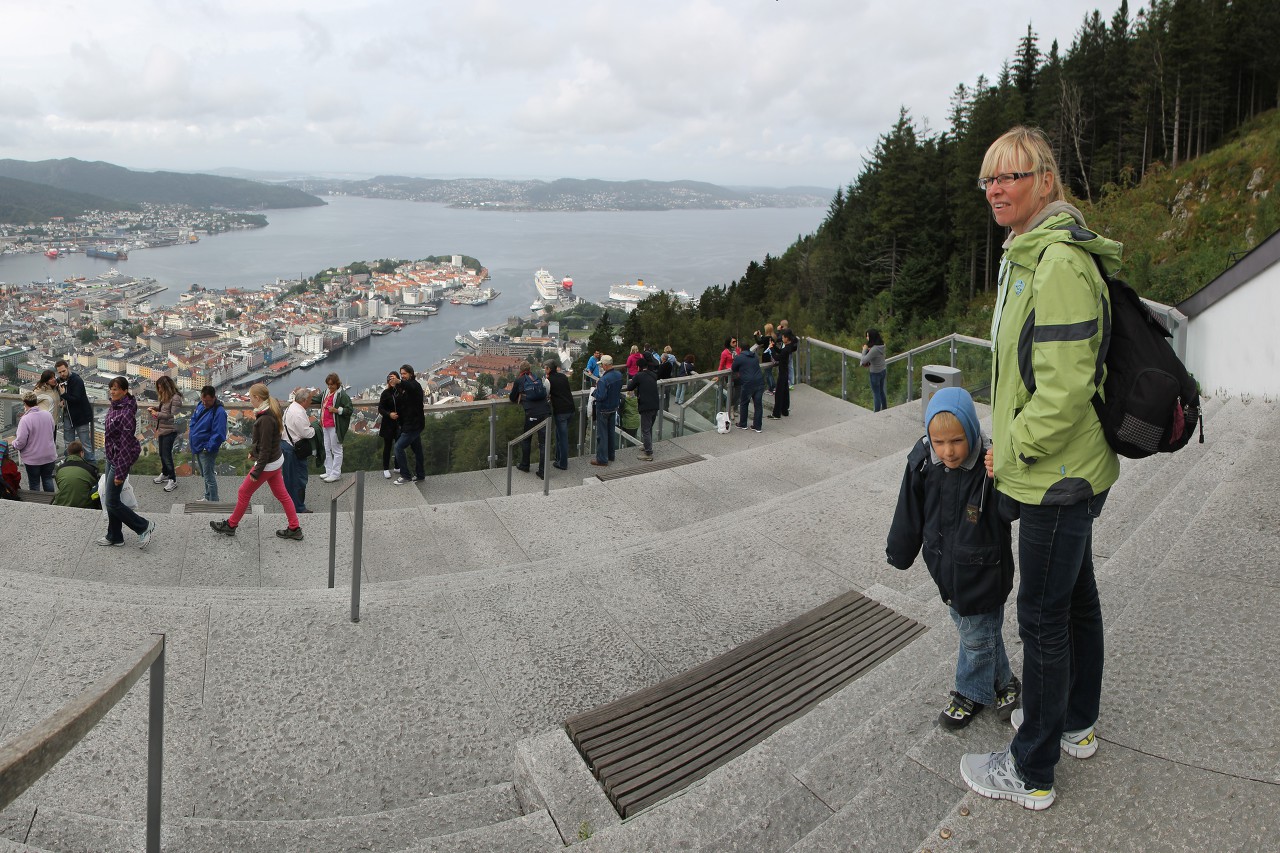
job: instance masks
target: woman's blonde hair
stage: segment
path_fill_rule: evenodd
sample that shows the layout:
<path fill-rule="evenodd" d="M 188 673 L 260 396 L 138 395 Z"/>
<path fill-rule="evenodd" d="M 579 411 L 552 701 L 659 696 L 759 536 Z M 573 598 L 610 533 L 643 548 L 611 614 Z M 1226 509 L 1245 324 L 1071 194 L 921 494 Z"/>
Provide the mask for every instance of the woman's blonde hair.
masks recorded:
<path fill-rule="evenodd" d="M 1034 173 L 1037 184 L 1042 183 L 1044 174 L 1052 176 L 1052 186 L 1045 202 L 1061 201 L 1065 198 L 1058 166 L 1047 137 L 1041 129 L 1022 126 L 1016 126 L 1006 132 L 991 144 L 984 157 L 979 177 L 993 177 L 998 174 L 1009 172 L 1030 171 Z"/>
<path fill-rule="evenodd" d="M 268 407 L 275 416 L 276 423 L 277 437 L 282 433 L 282 411 L 280 405 L 271 395 L 267 386 L 262 383 L 257 383 L 252 385 L 248 392 L 251 399 L 261 401 L 265 400 L 268 404 Z"/>

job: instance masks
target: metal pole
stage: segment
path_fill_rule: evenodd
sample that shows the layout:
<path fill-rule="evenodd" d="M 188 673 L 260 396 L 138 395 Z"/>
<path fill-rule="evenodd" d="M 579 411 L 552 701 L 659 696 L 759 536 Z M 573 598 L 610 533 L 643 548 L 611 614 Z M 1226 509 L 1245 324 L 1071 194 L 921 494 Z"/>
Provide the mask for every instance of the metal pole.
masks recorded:
<path fill-rule="evenodd" d="M 552 435 L 551 430 L 554 420 L 554 413 L 544 420 L 544 434 L 542 438 L 542 456 L 543 484 L 544 496 L 549 495 L 550 470 L 553 470 L 553 466 L 547 464 L 548 457 L 552 455 L 551 439 Z"/>
<path fill-rule="evenodd" d="M 337 512 L 336 499 L 331 499 L 330 504 L 330 520 L 329 547 L 328 588 L 333 589 L 335 586 L 336 542 Z"/>
<path fill-rule="evenodd" d="M 360 600 L 362 556 L 363 522 L 364 504 L 365 472 L 361 470 L 356 472 L 356 490 L 353 520 L 354 533 L 353 540 L 353 562 L 351 593 L 351 619 L 352 623 L 360 621 Z"/>
<path fill-rule="evenodd" d="M 914 357 L 912 353 L 908 353 L 907 360 L 906 402 L 911 402 L 913 398 L 912 394 L 914 379 L 914 370 L 913 361 Z"/>
<path fill-rule="evenodd" d="M 840 352 L 841 366 L 841 398 L 844 402 L 848 400 L 847 387 L 847 359 L 844 353 Z"/>
<path fill-rule="evenodd" d="M 663 438 L 665 415 L 667 412 L 669 404 L 670 386 L 663 386 L 661 390 L 662 395 L 662 402 L 657 421 L 657 432 L 656 441 L 662 442 Z"/>
<path fill-rule="evenodd" d="M 165 636 L 161 633 L 161 650 L 149 669 L 148 768 L 146 814 L 146 853 L 160 853 L 163 754 L 165 689 Z"/>
<path fill-rule="evenodd" d="M 496 466 L 497 455 L 496 451 L 497 443 L 497 412 L 496 405 L 491 403 L 489 408 L 490 410 L 489 423 L 490 429 L 489 442 L 490 446 L 489 453 L 489 468 L 492 469 Z"/>
<path fill-rule="evenodd" d="M 957 365 L 957 344 L 953 333 L 950 342 L 950 366 L 955 369 Z"/>

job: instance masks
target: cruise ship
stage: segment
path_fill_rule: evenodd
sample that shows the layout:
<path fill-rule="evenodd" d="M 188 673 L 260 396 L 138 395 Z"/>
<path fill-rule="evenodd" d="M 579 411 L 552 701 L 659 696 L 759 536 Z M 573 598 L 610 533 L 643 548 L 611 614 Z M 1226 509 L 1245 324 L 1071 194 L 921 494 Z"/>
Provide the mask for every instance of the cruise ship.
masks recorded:
<path fill-rule="evenodd" d="M 641 301 L 660 292 L 658 287 L 645 285 L 642 279 L 637 279 L 636 284 L 619 284 L 611 286 L 609 293 L 610 300 L 621 305 L 629 310 Z"/>
<path fill-rule="evenodd" d="M 539 269 L 535 274 L 535 285 L 542 300 L 546 302 L 555 302 L 559 300 L 560 294 L 560 285 L 546 269 Z"/>

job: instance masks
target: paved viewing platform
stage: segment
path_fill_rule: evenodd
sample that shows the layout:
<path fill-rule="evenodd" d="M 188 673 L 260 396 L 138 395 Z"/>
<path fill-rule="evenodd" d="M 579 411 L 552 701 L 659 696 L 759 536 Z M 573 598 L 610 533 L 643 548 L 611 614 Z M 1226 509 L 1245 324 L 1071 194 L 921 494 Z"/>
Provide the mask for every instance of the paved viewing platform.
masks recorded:
<path fill-rule="evenodd" d="M 978 797 L 959 778 L 960 755 L 1003 748 L 1013 731 L 985 711 L 963 732 L 942 731 L 935 722 L 953 684 L 956 633 L 922 561 L 903 573 L 885 564 L 884 544 L 907 451 L 923 432 L 918 401 L 875 414 L 803 386 L 794 390 L 791 418 L 765 421 L 764 432 L 701 433 L 657 443 L 655 461 L 694 456 L 690 464 L 602 481 L 583 457 L 553 475 L 549 497 L 533 475 L 517 472 L 508 497 L 505 469 L 442 476 L 399 488 L 371 471 L 366 480 L 361 622 L 349 622 L 353 489 L 339 499 L 337 589 L 327 589 L 330 497 L 342 486 L 311 478 L 302 543 L 277 539 L 285 519 L 265 489 L 233 538 L 213 534 L 207 514 L 183 514 L 181 504 L 202 494 L 196 477 L 168 495 L 145 479 L 135 485 L 143 514 L 159 525 L 149 548 L 94 546 L 105 525 L 101 513 L 32 504 L 4 504 L 7 553 L 0 566 L 0 741 L 14 737 L 63 705 L 158 631 L 168 636 L 163 848 L 173 851 L 698 851 L 1275 850 L 1280 810 L 1280 534 L 1280 405 L 1255 398 L 1207 401 L 1203 440 L 1176 454 L 1126 462 L 1096 527 L 1094 547 L 1106 627 L 1107 658 L 1097 756 L 1059 763 L 1056 804 L 1041 814 Z M 563 732 L 565 719 L 682 673 L 853 589 L 928 628 L 878 666 L 692 786 L 622 822 Z M 141 682 L 62 762 L 0 815 L 0 850 L 134 851 L 142 849 L 146 775 L 146 685 Z M 1015 671 L 1022 667 L 1013 608 L 1004 628 Z M 618 450 L 619 467 L 642 467 L 633 448 Z M 233 501 L 239 479 L 224 478 L 220 497 Z"/>

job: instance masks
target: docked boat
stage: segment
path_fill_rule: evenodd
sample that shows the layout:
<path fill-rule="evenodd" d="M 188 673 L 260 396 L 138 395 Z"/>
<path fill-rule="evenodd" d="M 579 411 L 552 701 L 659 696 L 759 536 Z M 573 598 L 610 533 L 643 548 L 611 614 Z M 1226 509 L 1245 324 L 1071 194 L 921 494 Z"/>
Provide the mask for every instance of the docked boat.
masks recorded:
<path fill-rule="evenodd" d="M 541 300 L 537 300 L 530 305 L 530 310 L 535 313 L 539 313 L 547 309 L 547 305 Z"/>
<path fill-rule="evenodd" d="M 548 303 L 558 301 L 560 294 L 560 286 L 549 272 L 545 269 L 536 270 L 534 282 L 541 300 Z"/>
<path fill-rule="evenodd" d="M 637 279 L 636 284 L 619 284 L 611 286 L 609 293 L 609 299 L 625 306 L 629 305 L 633 307 L 640 302 L 660 292 L 656 286 L 645 285 L 642 279 Z"/>
<path fill-rule="evenodd" d="M 572 292 L 574 284 L 572 278 L 566 276 L 561 282 L 560 288 L 567 292 Z"/>

